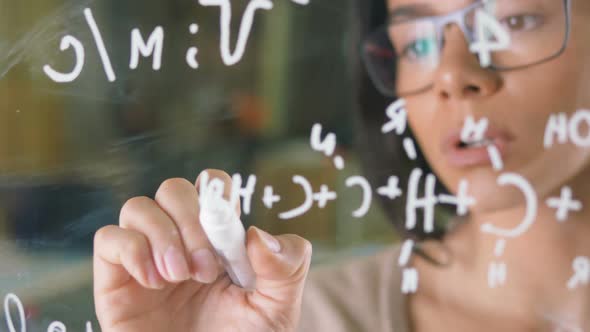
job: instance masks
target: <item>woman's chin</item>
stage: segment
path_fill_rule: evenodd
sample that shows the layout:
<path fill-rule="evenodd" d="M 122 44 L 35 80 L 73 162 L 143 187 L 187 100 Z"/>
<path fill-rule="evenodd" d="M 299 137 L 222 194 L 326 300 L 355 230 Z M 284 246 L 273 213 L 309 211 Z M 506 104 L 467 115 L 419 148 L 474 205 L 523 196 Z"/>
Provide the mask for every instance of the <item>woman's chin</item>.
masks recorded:
<path fill-rule="evenodd" d="M 474 204 L 469 207 L 470 214 L 482 214 L 497 213 L 503 211 L 525 206 L 526 202 L 523 190 L 514 185 L 506 184 L 502 185 L 498 183 L 498 174 L 479 174 L 476 176 L 465 178 L 468 184 L 467 195 L 474 199 Z"/>
<path fill-rule="evenodd" d="M 523 207 L 526 203 L 524 197 L 514 197 L 514 199 L 509 199 L 505 196 L 501 196 L 500 195 L 495 197 L 480 197 L 482 198 L 475 197 L 476 203 L 469 210 L 470 213 L 475 215 L 494 214 L 503 211 L 511 210 L 519 207 Z"/>

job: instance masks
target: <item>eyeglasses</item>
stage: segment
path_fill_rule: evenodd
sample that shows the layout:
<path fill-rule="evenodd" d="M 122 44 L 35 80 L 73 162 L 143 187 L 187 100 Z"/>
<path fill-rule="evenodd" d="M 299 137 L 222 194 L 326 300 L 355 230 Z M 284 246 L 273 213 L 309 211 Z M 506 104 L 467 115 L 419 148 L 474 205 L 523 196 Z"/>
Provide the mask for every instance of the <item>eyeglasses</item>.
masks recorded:
<path fill-rule="evenodd" d="M 395 97 L 400 97 L 424 92 L 432 87 L 436 71 L 441 61 L 445 39 L 444 30 L 447 25 L 454 23 L 461 29 L 472 52 L 476 51 L 487 43 L 488 54 L 480 54 L 480 59 L 483 66 L 498 71 L 522 69 L 548 61 L 559 56 L 566 48 L 570 30 L 570 0 L 480 0 L 462 9 L 445 15 L 421 17 L 403 20 L 389 19 L 385 25 L 370 35 L 362 43 L 362 59 L 374 84 L 383 95 Z"/>

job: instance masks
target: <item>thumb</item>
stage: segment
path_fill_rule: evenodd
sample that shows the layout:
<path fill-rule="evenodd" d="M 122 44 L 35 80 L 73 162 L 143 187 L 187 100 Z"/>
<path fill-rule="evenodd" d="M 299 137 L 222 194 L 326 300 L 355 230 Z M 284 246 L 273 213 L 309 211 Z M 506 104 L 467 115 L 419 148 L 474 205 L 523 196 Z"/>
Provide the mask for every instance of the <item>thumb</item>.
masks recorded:
<path fill-rule="evenodd" d="M 308 273 L 311 261 L 312 247 L 310 242 L 299 236 L 290 234 L 273 236 L 253 226 L 248 229 L 247 236 L 247 251 L 252 267 L 256 274 L 256 291 L 250 294 L 252 301 L 263 308 L 269 309 L 268 313 L 275 312 L 286 314 L 292 313 L 297 315 L 291 318 L 297 320 L 300 309 L 304 283 Z"/>

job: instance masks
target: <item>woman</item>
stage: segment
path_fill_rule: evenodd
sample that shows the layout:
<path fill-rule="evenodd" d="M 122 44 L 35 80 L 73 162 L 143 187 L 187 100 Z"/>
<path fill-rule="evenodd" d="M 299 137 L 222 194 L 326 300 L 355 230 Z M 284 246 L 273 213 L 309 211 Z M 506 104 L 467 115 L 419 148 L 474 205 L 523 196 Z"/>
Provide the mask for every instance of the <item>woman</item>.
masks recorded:
<path fill-rule="evenodd" d="M 395 215 L 390 201 L 385 206 L 396 226 L 420 242 L 406 266 L 415 268 L 419 277 L 418 291 L 404 296 L 401 291 L 402 269 L 398 264 L 399 248 L 395 246 L 373 257 L 354 261 L 342 267 L 318 269 L 307 278 L 312 247 L 304 239 L 291 235 L 272 236 L 254 227 L 247 231 L 248 253 L 258 279 L 257 290 L 249 294 L 232 285 L 227 277 L 218 278 L 219 269 L 195 220 L 198 195 L 193 184 L 178 178 L 164 182 L 154 198 L 131 198 L 121 211 L 120 226 L 103 227 L 95 236 L 95 297 L 97 313 L 103 331 L 358 331 L 581 331 L 590 329 L 590 291 L 581 278 L 571 289 L 566 286 L 573 276 L 572 260 L 590 256 L 588 209 L 570 211 L 567 221 L 557 222 L 555 207 L 546 200 L 560 196 L 566 185 L 584 207 L 590 202 L 590 188 L 584 181 L 590 171 L 587 150 L 570 143 L 544 148 L 543 140 L 550 115 L 562 112 L 570 116 L 590 103 L 584 89 L 590 78 L 590 69 L 585 63 L 590 47 L 585 37 L 589 31 L 590 2 L 581 0 L 498 0 L 494 1 L 436 0 L 362 0 L 359 5 L 366 37 L 362 56 L 377 90 L 369 85 L 365 74 L 360 75 L 362 142 L 370 146 L 363 158 L 375 186 L 394 173 L 399 173 L 399 160 L 404 159 L 397 135 L 382 135 L 380 129 L 386 120 L 382 112 L 395 96 L 405 98 L 409 125 L 423 155 L 411 166 L 433 171 L 449 193 L 458 194 L 462 179 L 468 183 L 468 192 L 475 200 L 467 216 L 436 224 L 434 231 L 424 231 L 423 225 L 405 228 L 405 215 Z M 493 52 L 487 62 L 483 51 L 475 55 L 477 15 L 490 18 L 501 26 L 496 42 L 509 34 L 510 43 Z M 478 142 L 461 140 L 460 135 L 468 117 L 488 120 L 488 131 Z M 490 158 L 481 156 L 492 144 L 499 150 L 503 164 L 495 170 Z M 506 278 L 496 276 L 494 285 L 488 283 L 490 263 L 506 266 Z M 229 183 L 229 177 L 219 170 L 208 173 Z M 520 221 L 534 211 L 532 223 Z M 506 234 L 489 230 L 521 230 Z M 498 181 L 505 175 L 518 181 Z M 489 36 L 491 32 L 482 30 L 480 36 Z"/>

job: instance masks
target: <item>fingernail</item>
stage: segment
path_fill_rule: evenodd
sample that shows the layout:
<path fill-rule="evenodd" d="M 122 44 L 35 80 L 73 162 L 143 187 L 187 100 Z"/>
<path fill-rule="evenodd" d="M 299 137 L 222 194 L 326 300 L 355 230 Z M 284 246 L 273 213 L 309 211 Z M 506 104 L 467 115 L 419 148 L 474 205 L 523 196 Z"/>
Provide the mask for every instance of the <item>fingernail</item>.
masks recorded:
<path fill-rule="evenodd" d="M 213 254 L 209 249 L 204 248 L 194 251 L 192 254 L 192 260 L 194 269 L 196 272 L 194 278 L 198 281 L 204 283 L 210 283 L 216 280 L 218 273 L 218 269 L 217 264 L 215 258 Z"/>
<path fill-rule="evenodd" d="M 263 241 L 266 246 L 270 251 L 274 253 L 278 253 L 280 252 L 281 248 L 280 242 L 273 236 L 266 232 L 258 228 L 255 228 L 258 234 Z"/>
<path fill-rule="evenodd" d="M 165 264 L 170 277 L 171 278 L 176 281 L 180 281 L 185 280 L 189 277 L 189 270 L 184 256 L 182 252 L 177 248 L 171 245 L 167 250 L 164 257 Z"/>

